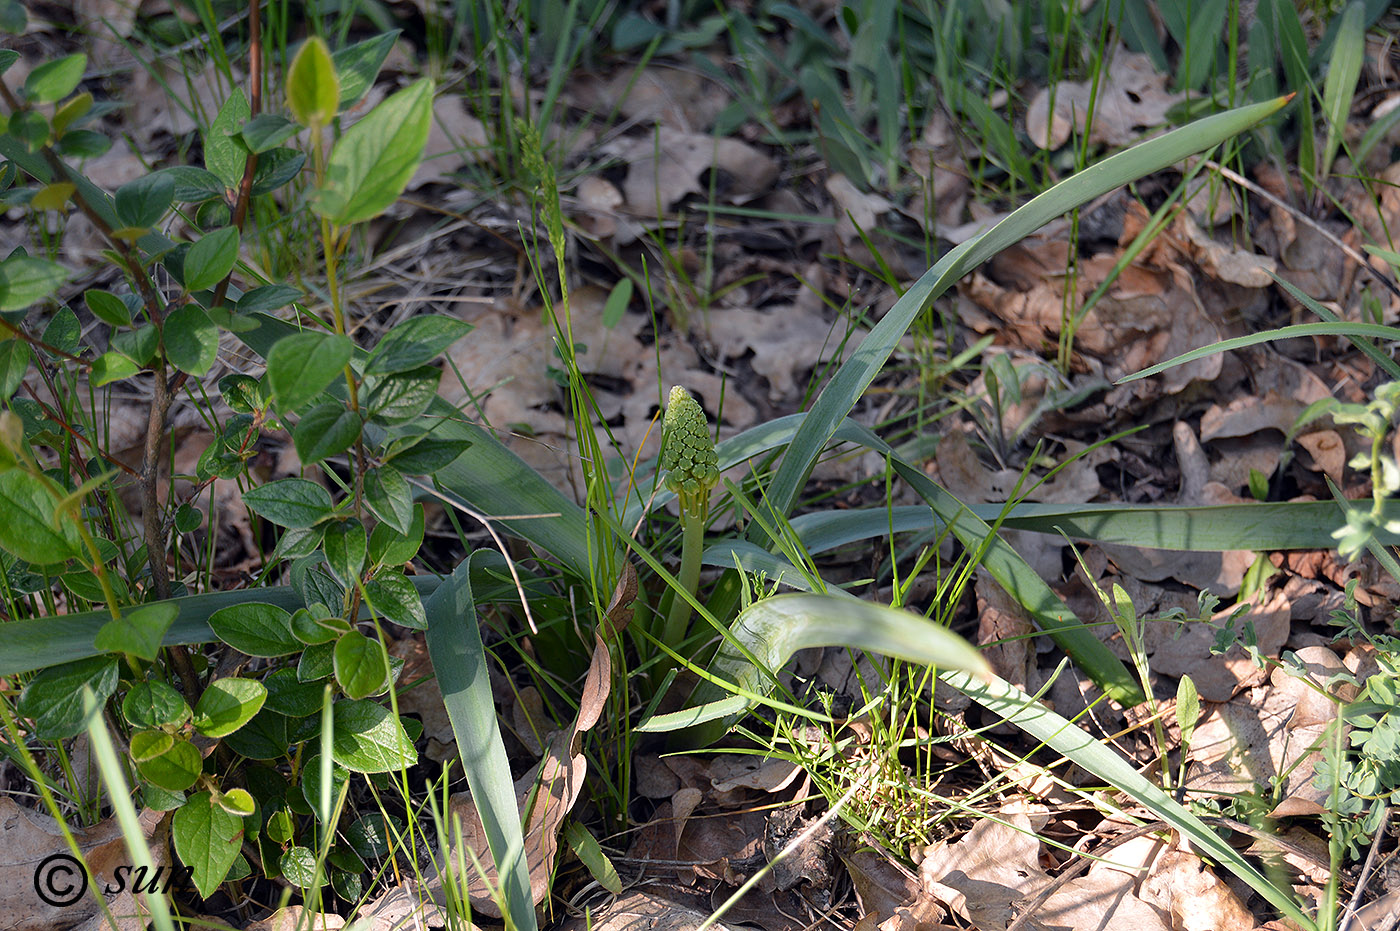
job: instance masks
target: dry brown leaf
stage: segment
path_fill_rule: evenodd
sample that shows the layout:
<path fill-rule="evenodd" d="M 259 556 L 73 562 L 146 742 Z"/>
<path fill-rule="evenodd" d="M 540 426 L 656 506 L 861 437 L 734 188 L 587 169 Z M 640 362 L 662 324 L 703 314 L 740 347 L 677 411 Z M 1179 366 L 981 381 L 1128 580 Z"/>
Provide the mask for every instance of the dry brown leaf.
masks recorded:
<path fill-rule="evenodd" d="M 1024 690 L 1027 686 L 1029 673 L 1034 663 L 1033 639 L 1036 631 L 1029 615 L 1021 604 L 1009 595 L 985 570 L 979 569 L 975 585 L 979 623 L 977 638 L 982 653 L 998 676 Z"/>
<path fill-rule="evenodd" d="M 474 115 L 468 111 L 466 98 L 455 95 L 445 95 L 435 98 L 433 105 L 433 117 L 420 164 L 406 188 L 409 192 L 430 183 L 450 180 L 452 174 L 464 165 L 481 161 L 489 154 L 490 141 L 484 124 Z"/>
<path fill-rule="evenodd" d="M 791 401 L 800 398 L 798 379 L 808 371 L 827 361 L 844 359 L 849 347 L 859 343 L 860 333 L 843 343 L 844 330 L 827 322 L 819 312 L 800 303 L 761 310 L 733 309 L 714 309 L 702 319 L 697 314 L 694 324 L 703 328 L 721 363 L 736 359 L 751 350 L 753 370 L 768 380 L 770 401 Z"/>
<path fill-rule="evenodd" d="M 1094 929 L 1098 931 L 1176 931 L 1160 912 L 1134 894 L 1134 878 L 1114 870 L 1092 871 L 1088 874 L 1072 879 L 1050 896 L 1033 914 L 1033 921 L 1042 928 Z"/>
<path fill-rule="evenodd" d="M 693 133 L 708 131 L 729 103 L 728 93 L 718 83 L 694 70 L 653 63 L 642 70 L 626 69 L 607 79 L 588 79 L 572 82 L 567 92 L 572 103 L 594 113 L 605 113 L 616 108 L 626 119 L 642 124 L 659 123 L 672 129 Z"/>
<path fill-rule="evenodd" d="M 715 184 L 718 196 L 726 202 L 743 203 L 766 192 L 778 175 L 778 164 L 754 147 L 733 138 L 719 138 L 662 127 L 654 134 L 621 140 L 610 148 L 610 152 L 628 167 L 622 188 L 628 210 L 641 217 L 653 218 L 668 211 L 682 198 L 709 190 L 701 175 L 712 169 L 721 173 Z"/>
<path fill-rule="evenodd" d="M 1327 724 L 1296 722 L 1296 696 L 1276 684 L 1247 690 L 1224 704 L 1209 705 L 1191 740 L 1187 756 L 1192 762 L 1187 785 L 1194 790 L 1227 793 L 1250 793 L 1278 791 L 1282 796 L 1325 805 L 1327 792 L 1313 784 L 1314 768 L 1320 757 L 1317 747 Z M 1320 685 L 1327 664 L 1318 664 L 1311 677 Z"/>
<path fill-rule="evenodd" d="M 132 859 L 115 816 L 87 828 L 72 831 L 96 883 L 72 904 L 53 906 L 37 895 L 35 885 L 41 876 L 53 875 L 48 887 L 60 896 L 77 887 L 80 879 L 71 860 L 49 865 L 40 873 L 45 860 L 54 855 L 72 857 L 58 823 L 46 813 L 21 806 L 9 797 L 0 797 L 0 834 L 5 840 L 0 856 L 0 902 L 5 904 L 0 926 L 5 931 L 61 931 L 96 921 L 95 927 L 109 925 L 91 890 L 117 885 L 116 868 L 130 864 Z M 169 821 L 162 812 L 143 810 L 138 816 L 157 868 L 172 866 L 167 842 Z M 138 916 L 141 908 L 128 887 L 105 899 L 108 910 L 119 919 L 120 931 L 143 931 L 146 921 Z"/>
<path fill-rule="evenodd" d="M 862 915 L 862 921 L 869 920 L 872 925 L 882 926 L 903 908 L 917 913 L 916 921 L 936 922 L 943 917 L 943 911 L 922 889 L 917 876 L 892 859 L 872 849 L 859 847 L 840 853 L 852 881 Z M 905 927 L 898 923 L 894 927 Z"/>
<path fill-rule="evenodd" d="M 247 931 L 338 931 L 345 926 L 345 919 L 341 916 L 329 913 L 319 913 L 310 916 L 301 905 L 293 905 L 279 909 L 267 918 L 249 925 Z"/>
<path fill-rule="evenodd" d="M 441 907 L 446 902 L 436 902 L 411 879 L 406 879 L 403 884 L 389 888 L 355 912 L 356 923 L 363 921 L 369 922 L 369 931 L 416 931 L 425 927 L 452 926 Z M 452 920 L 461 931 L 476 931 L 476 926 L 457 913 Z"/>
<path fill-rule="evenodd" d="M 921 881 L 927 893 L 973 923 L 982 931 L 1003 931 L 1016 916 L 1014 904 L 1032 895 L 1050 880 L 1039 864 L 1040 841 L 1033 832 L 1031 819 L 1025 813 L 1010 813 L 978 821 L 966 835 L 954 842 L 941 841 L 926 849 L 920 868 Z"/>
<path fill-rule="evenodd" d="M 1138 141 L 1146 132 L 1166 122 L 1168 110 L 1182 99 L 1180 95 L 1165 92 L 1168 75 L 1160 73 L 1147 55 L 1128 52 L 1120 48 L 1113 53 L 1110 65 L 1103 69 L 1092 111 L 1093 118 L 1089 133 L 1090 144 L 1121 146 Z M 1026 132 L 1034 143 L 1044 149 L 1058 149 L 1068 140 L 1072 129 L 1083 129 L 1094 88 L 1090 82 L 1060 82 L 1054 88 L 1054 110 L 1051 114 L 1051 88 L 1042 89 L 1032 100 L 1025 119 Z"/>
<path fill-rule="evenodd" d="M 1264 682 L 1268 673 L 1254 664 L 1244 646 L 1236 645 L 1221 655 L 1212 655 L 1211 648 L 1216 637 L 1212 626 L 1188 623 L 1185 629 L 1157 645 L 1150 658 L 1152 670 L 1170 676 L 1191 675 L 1202 699 L 1209 702 L 1226 702 L 1240 690 Z M 1291 597 L 1285 589 L 1273 592 L 1262 605 L 1255 604 L 1236 622 L 1237 626 L 1250 622 L 1256 631 L 1259 651 L 1266 656 L 1275 657 L 1288 639 L 1291 621 Z M 1220 623 L 1233 612 L 1233 607 L 1217 613 L 1215 620 Z"/>
<path fill-rule="evenodd" d="M 1182 931 L 1252 931 L 1255 925 L 1253 917 L 1227 885 L 1194 854 L 1177 850 L 1167 850 L 1160 856 L 1143 884 L 1141 894 L 1144 900 L 1161 908 L 1173 916 L 1173 927 Z"/>
<path fill-rule="evenodd" d="M 563 926 L 563 931 L 695 931 L 710 917 L 707 913 L 679 905 L 673 901 L 643 892 L 633 892 L 590 911 L 586 916 L 572 919 Z M 719 931 L 727 931 L 738 926 L 717 922 L 709 926 Z"/>

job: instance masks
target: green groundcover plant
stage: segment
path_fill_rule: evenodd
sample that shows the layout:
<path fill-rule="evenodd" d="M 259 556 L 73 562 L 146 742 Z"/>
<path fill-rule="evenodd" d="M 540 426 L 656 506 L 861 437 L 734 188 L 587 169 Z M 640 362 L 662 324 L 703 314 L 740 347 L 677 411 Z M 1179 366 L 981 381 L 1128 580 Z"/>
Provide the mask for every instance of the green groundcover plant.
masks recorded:
<path fill-rule="evenodd" d="M 965 273 L 1045 223 L 1108 191 L 1226 141 L 1280 112 L 1285 97 L 1215 114 L 1086 168 L 1035 198 L 997 226 L 953 249 L 909 288 L 827 383 L 809 411 L 765 423 L 714 447 L 701 410 L 683 389 L 671 394 L 663 459 L 617 490 L 591 450 L 587 509 L 564 496 L 485 430 L 437 397 L 438 357 L 471 329 L 450 315 L 413 316 L 365 347 L 354 340 L 341 285 L 358 228 L 395 202 L 421 159 L 437 88 L 426 78 L 392 93 L 352 124 L 346 116 L 372 85 L 393 41 L 379 36 L 336 49 L 313 37 L 292 56 L 274 105 L 234 88 L 202 133 L 203 163 L 153 170 L 109 193 L 85 178 L 80 163 L 111 144 L 95 126 L 82 54 L 45 62 L 14 87 L 3 76 L 19 56 L 0 50 L 0 195 L 36 220 L 80 213 L 104 240 L 103 260 L 119 284 L 62 299 L 75 272 L 55 253 L 13 252 L 0 265 L 0 592 L 6 613 L 0 672 L 22 688 L 13 706 L 0 704 L 10 748 L 56 815 L 63 813 L 32 744 L 66 767 L 64 741 L 88 733 L 139 863 L 134 806 L 170 812 L 174 849 L 202 898 L 239 879 L 283 879 L 312 903 L 331 893 L 352 904 L 365 896 L 369 864 L 391 846 L 436 841 L 413 820 L 390 831 L 381 815 L 346 811 L 352 782 L 409 792 L 419 724 L 398 714 L 399 665 L 384 647 L 387 625 L 423 631 L 500 878 L 500 909 L 514 928 L 537 924 L 509 764 L 496 720 L 480 627 L 481 605 L 522 605 L 543 651 L 578 652 L 575 604 L 647 678 L 646 697 L 657 699 L 680 666 L 704 679 L 688 710 L 615 727 L 677 732 L 685 746 L 704 746 L 758 702 L 788 708 L 772 675 L 800 647 L 840 643 L 938 667 L 944 680 L 1153 811 L 1305 928 L 1316 921 L 1186 809 L 1081 729 L 990 674 L 973 649 L 926 618 L 898 608 L 859 602 L 799 568 L 800 556 L 898 531 L 950 531 L 1112 699 L 1131 705 L 1144 697 L 1134 677 L 995 532 L 1012 527 L 1178 548 L 1329 546 L 1345 512 L 1333 505 L 1179 509 L 967 507 L 847 416 L 917 317 Z M 234 592 L 192 591 L 182 546 L 218 517 L 199 500 L 213 481 L 232 481 L 271 548 L 260 579 L 287 583 Z M 835 442 L 878 450 L 926 503 L 918 508 L 814 513 L 790 521 L 815 462 Z M 261 198 L 313 217 L 326 286 L 319 300 L 244 261 L 251 204 Z M 425 540 L 425 499 L 531 545 L 534 561 L 521 566 L 496 549 L 475 550 L 447 576 L 405 574 Z M 185 491 L 161 478 L 171 406 L 180 395 L 202 404 L 217 428 Z M 720 470 L 777 459 L 744 534 L 704 537 Z M 125 465 L 102 444 L 104 404 L 124 386 L 151 397 L 141 463 Z M 650 568 L 636 631 L 626 643 L 602 625 L 607 599 L 634 560 Z M 679 578 L 667 570 L 667 554 L 629 532 L 679 495 L 682 531 Z M 558 193 L 528 121 L 517 134 L 541 192 L 552 250 L 564 255 Z M 257 482 L 250 468 L 262 437 L 290 438 L 306 474 Z M 261 364 L 211 380 L 224 341 L 235 340 Z M 787 580 L 808 593 L 745 598 L 754 572 Z M 568 366 L 567 283 L 559 261 L 560 349 Z M 576 365 L 568 374 L 576 414 L 593 417 Z M 709 592 L 698 587 L 702 564 L 729 570 Z M 692 660 L 699 643 L 720 641 L 708 668 Z M 254 12 L 251 72 L 262 70 Z M 137 489 L 134 520 L 118 491 Z M 1390 533 L 1383 511 L 1366 530 Z"/>

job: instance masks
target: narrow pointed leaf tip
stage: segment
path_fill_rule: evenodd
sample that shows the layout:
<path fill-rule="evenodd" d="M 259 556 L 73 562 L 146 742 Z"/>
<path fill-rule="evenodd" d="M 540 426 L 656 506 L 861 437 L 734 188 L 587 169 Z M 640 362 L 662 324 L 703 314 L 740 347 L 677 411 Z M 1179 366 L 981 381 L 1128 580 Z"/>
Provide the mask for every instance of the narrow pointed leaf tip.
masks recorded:
<path fill-rule="evenodd" d="M 709 490 L 719 483 L 718 458 L 715 445 L 703 410 L 685 388 L 679 385 L 671 388 L 663 424 L 663 448 L 661 466 L 670 471 L 665 480 L 667 488 L 676 493 L 698 494 Z"/>

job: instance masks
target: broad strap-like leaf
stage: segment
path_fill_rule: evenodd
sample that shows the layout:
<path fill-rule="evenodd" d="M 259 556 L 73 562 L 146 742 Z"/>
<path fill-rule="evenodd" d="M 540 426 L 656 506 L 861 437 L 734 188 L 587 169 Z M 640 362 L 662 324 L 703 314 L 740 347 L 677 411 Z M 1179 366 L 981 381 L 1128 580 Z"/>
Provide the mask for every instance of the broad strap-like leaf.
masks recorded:
<path fill-rule="evenodd" d="M 526 931 L 534 931 L 537 927 L 521 826 L 511 771 L 497 720 L 484 647 L 481 639 L 470 573 L 474 567 L 494 564 L 503 568 L 504 559 L 493 551 L 478 550 L 461 563 L 425 604 L 428 619 L 427 646 L 453 730 L 473 800 L 479 814 L 503 888 L 507 924 Z"/>

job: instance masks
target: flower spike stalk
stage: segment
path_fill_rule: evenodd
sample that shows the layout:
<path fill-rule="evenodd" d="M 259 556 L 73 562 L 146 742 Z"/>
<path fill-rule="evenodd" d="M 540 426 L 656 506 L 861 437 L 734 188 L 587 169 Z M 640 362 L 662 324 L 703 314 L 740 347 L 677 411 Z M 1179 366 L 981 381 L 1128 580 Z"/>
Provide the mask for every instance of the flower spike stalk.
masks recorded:
<path fill-rule="evenodd" d="M 682 559 L 678 578 L 682 588 L 694 597 L 698 587 L 704 531 L 708 515 L 710 492 L 719 482 L 718 458 L 714 442 L 703 410 L 685 388 L 679 385 L 671 388 L 663 423 L 661 466 L 668 471 L 665 480 L 666 487 L 678 495 L 682 535 Z M 692 609 L 690 601 L 676 591 L 662 630 L 662 639 L 668 646 L 677 647 L 686 636 Z"/>

